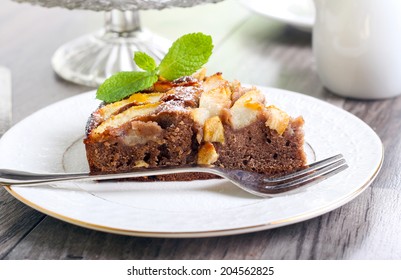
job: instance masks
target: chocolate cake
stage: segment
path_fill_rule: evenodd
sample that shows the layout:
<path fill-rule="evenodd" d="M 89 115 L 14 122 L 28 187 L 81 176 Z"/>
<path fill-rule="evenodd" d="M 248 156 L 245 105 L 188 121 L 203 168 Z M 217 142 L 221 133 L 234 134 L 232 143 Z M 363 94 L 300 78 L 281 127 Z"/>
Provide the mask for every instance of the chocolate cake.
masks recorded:
<path fill-rule="evenodd" d="M 158 81 L 149 89 L 144 92 L 133 94 L 124 100 L 108 104 L 102 104 L 90 117 L 87 125 L 85 143 L 91 174 L 125 172 L 141 167 L 177 166 L 187 164 L 198 164 L 213 165 L 231 169 L 238 169 L 257 172 L 273 176 L 298 170 L 306 164 L 306 158 L 303 149 L 303 117 L 293 118 L 283 111 L 272 105 L 266 107 L 264 95 L 255 87 L 245 88 L 238 81 L 227 82 L 219 72 L 207 78 L 202 71 L 192 76 L 185 77 L 172 81 Z M 214 178 L 216 176 L 203 173 L 185 173 L 144 178 L 144 180 L 188 180 Z"/>

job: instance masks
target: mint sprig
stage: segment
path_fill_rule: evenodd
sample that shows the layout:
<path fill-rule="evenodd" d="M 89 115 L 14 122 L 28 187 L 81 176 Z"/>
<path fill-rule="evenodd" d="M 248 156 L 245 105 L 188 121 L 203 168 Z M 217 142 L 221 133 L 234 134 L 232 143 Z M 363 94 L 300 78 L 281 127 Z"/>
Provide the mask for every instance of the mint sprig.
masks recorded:
<path fill-rule="evenodd" d="M 154 59 L 150 56 L 143 52 L 140 52 L 138 51 L 134 53 L 134 62 L 135 62 L 137 66 L 146 71 L 154 71 L 157 67 L 157 65 Z"/>
<path fill-rule="evenodd" d="M 138 67 L 145 71 L 120 72 L 113 75 L 98 87 L 96 98 L 107 103 L 115 102 L 123 99 L 134 93 L 150 88 L 160 77 L 171 81 L 180 77 L 192 74 L 206 64 L 213 50 L 212 37 L 201 33 L 191 33 L 181 37 L 174 42 L 167 53 L 158 66 L 153 58 L 144 52 L 135 52 L 134 56 L 134 60 Z"/>
<path fill-rule="evenodd" d="M 211 36 L 208 36 L 201 33 L 191 33 L 183 36 L 175 41 L 170 48 L 168 52 L 161 62 L 159 68 L 159 75 L 168 80 L 173 80 L 186 75 L 190 75 L 202 67 L 208 60 L 212 53 L 213 47 Z"/>
<path fill-rule="evenodd" d="M 115 102 L 121 100 L 130 95 L 134 93 L 148 88 L 154 84 L 158 80 L 158 76 L 153 72 L 149 71 L 145 72 L 134 71 L 132 72 L 120 72 L 114 75 L 109 78 L 98 88 L 96 97 L 101 100 L 107 103 Z"/>

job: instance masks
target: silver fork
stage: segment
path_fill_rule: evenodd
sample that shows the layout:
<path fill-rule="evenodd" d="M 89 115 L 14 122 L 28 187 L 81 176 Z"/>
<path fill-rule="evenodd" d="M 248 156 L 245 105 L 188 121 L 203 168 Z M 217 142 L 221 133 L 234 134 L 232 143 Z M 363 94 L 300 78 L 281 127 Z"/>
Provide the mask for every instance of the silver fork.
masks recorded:
<path fill-rule="evenodd" d="M 202 166 L 196 165 L 177 167 L 167 167 L 146 169 L 142 168 L 133 172 L 125 173 L 111 174 L 93 175 L 86 173 L 48 174 L 40 174 L 14 170 L 0 169 L 0 185 L 7 186 L 31 186 L 55 182 L 59 182 L 85 180 L 104 180 L 123 179 L 148 176 L 193 172 L 210 173 L 226 178 L 245 191 L 260 197 L 272 197 L 284 194 L 294 190 L 303 188 L 322 181 L 344 170 L 348 167 L 343 156 L 340 154 L 335 156 L 313 163 L 306 168 L 291 174 L 275 178 L 269 178 L 262 174 L 240 170 L 233 170 L 210 166 Z"/>

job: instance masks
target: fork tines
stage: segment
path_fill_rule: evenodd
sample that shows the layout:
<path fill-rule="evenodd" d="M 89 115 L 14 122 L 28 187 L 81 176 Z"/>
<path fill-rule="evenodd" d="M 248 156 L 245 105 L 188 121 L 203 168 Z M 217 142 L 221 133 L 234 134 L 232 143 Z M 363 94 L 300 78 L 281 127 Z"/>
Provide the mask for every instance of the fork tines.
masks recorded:
<path fill-rule="evenodd" d="M 286 191 L 297 188 L 311 184 L 315 184 L 328 178 L 348 168 L 348 166 L 342 154 L 337 155 L 317 162 L 311 164 L 306 168 L 291 174 L 276 178 L 271 178 L 263 180 L 266 184 L 264 189 L 270 192 L 275 189 L 278 193 Z"/>

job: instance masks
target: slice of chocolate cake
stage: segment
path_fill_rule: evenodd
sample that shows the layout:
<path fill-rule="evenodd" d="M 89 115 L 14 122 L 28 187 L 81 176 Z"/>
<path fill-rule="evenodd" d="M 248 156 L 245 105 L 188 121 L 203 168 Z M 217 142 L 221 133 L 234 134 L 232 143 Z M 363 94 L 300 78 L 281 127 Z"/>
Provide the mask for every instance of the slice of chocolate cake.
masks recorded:
<path fill-rule="evenodd" d="M 209 164 L 231 169 L 239 169 L 261 173 L 273 176 L 279 174 L 292 172 L 301 168 L 307 163 L 303 148 L 303 117 L 293 118 L 275 106 L 265 106 L 265 96 L 256 88 L 243 88 L 238 81 L 230 82 L 223 79 L 221 72 L 206 78 L 203 71 L 193 76 L 185 77 L 170 82 L 158 81 L 146 92 L 136 93 L 121 101 L 103 105 L 90 116 L 87 127 L 85 143 L 90 170 L 92 174 L 125 172 L 141 167 L 176 166 L 190 164 Z M 215 175 L 194 173 L 158 176 L 144 179 L 171 180 L 186 180 L 215 178 Z"/>

